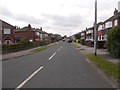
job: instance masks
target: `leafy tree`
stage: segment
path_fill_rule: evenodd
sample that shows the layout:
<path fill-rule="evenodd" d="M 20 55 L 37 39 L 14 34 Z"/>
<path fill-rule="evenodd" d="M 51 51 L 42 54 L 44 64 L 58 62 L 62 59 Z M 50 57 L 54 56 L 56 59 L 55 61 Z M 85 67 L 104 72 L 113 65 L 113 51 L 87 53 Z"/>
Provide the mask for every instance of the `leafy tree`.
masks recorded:
<path fill-rule="evenodd" d="M 80 39 L 81 37 L 81 35 L 80 34 L 76 34 L 75 37 L 76 39 Z"/>

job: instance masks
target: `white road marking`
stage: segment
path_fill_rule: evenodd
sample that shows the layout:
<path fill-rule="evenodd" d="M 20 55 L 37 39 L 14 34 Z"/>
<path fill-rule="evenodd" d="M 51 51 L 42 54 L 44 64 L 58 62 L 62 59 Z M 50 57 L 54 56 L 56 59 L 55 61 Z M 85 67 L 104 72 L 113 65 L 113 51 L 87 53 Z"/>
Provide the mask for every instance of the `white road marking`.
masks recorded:
<path fill-rule="evenodd" d="M 47 60 L 50 60 L 56 55 L 56 51 L 55 53 Z"/>
<path fill-rule="evenodd" d="M 39 68 L 34 72 L 25 80 L 14 90 L 19 90 L 21 88 L 31 79 L 44 67 L 42 66 Z"/>
<path fill-rule="evenodd" d="M 60 51 L 60 47 L 59 49 L 56 51 Z"/>

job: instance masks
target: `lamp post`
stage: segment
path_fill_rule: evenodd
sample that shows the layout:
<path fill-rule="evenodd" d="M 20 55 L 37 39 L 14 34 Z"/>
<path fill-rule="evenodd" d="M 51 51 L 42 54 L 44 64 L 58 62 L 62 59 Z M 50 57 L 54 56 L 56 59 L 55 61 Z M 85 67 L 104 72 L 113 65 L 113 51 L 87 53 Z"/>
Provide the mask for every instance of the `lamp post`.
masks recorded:
<path fill-rule="evenodd" d="M 95 17 L 94 30 L 94 54 L 96 57 L 97 53 L 97 0 L 95 0 Z"/>

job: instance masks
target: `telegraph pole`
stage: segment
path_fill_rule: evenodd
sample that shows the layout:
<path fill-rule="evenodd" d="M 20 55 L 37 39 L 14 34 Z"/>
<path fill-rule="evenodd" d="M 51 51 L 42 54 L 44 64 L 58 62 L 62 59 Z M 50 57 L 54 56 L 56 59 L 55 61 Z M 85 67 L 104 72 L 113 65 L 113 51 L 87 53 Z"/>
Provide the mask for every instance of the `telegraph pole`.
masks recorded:
<path fill-rule="evenodd" d="M 94 54 L 96 57 L 97 53 L 97 0 L 95 0 L 95 17 L 94 30 Z"/>

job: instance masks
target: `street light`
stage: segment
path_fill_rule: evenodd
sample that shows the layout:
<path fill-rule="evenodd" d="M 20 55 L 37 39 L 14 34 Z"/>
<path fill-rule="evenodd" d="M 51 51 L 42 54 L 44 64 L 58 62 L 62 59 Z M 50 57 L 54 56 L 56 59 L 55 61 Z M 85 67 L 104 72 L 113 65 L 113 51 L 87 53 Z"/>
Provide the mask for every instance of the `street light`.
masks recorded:
<path fill-rule="evenodd" d="M 94 30 L 94 54 L 96 57 L 97 53 L 97 0 L 95 0 L 95 17 Z"/>

